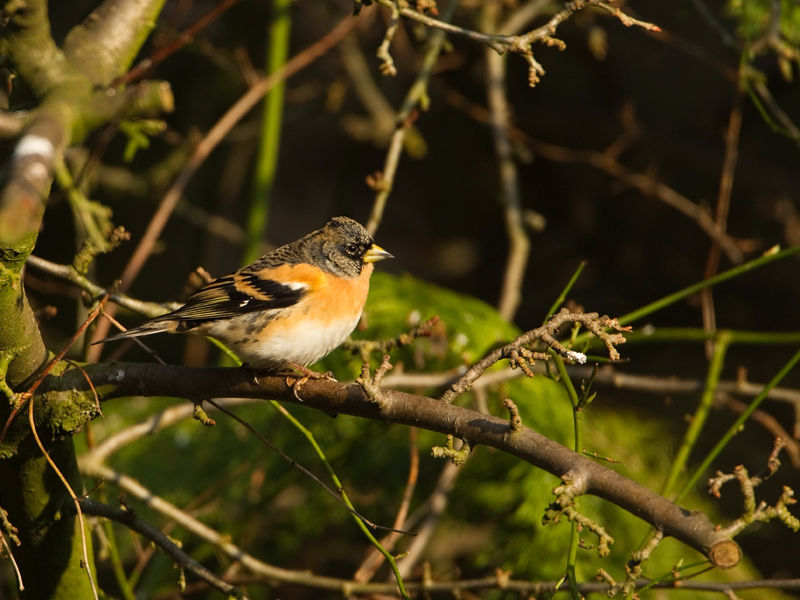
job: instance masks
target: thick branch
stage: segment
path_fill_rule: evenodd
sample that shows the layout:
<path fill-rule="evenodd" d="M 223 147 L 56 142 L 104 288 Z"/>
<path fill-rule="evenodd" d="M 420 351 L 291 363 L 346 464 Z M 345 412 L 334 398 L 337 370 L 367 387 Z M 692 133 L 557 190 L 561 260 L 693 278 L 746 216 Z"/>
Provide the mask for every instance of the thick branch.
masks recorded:
<path fill-rule="evenodd" d="M 22 3 L 8 0 L 2 4 L 5 16 L 8 20 L 0 37 L 0 55 L 4 57 L 8 66 L 25 75 L 25 81 L 36 96 L 41 97 L 54 87 L 62 83 L 73 74 L 64 55 L 52 39 L 46 0 L 28 0 Z"/>
<path fill-rule="evenodd" d="M 455 436 L 475 444 L 484 444 L 516 456 L 559 477 L 568 474 L 573 488 L 581 493 L 599 496 L 623 508 L 706 555 L 719 567 L 732 567 L 740 561 L 741 553 L 737 544 L 720 533 L 703 513 L 685 510 L 633 481 L 568 449 L 525 427 L 512 436 L 508 420 L 497 418 L 422 396 L 387 390 L 382 394 L 380 403 L 370 400 L 359 386 L 323 380 L 311 380 L 304 385 L 300 393 L 303 405 L 332 414 L 341 413 L 388 422 L 415 426 Z M 127 396 L 223 397 L 227 396 L 269 398 L 296 403 L 295 390 L 281 377 L 254 377 L 255 373 L 248 369 L 192 369 L 188 367 L 117 363 L 105 365 L 87 365 L 86 371 L 102 401 Z M 63 392 L 76 391 L 86 395 L 92 394 L 85 377 L 79 371 L 67 371 L 60 377 L 48 377 L 41 387 L 49 404 L 64 399 Z"/>
<path fill-rule="evenodd" d="M 133 61 L 153 28 L 165 0 L 106 0 L 78 26 L 72 29 L 65 40 L 64 50 L 68 60 L 96 85 L 106 87 L 117 77 L 126 71 Z"/>

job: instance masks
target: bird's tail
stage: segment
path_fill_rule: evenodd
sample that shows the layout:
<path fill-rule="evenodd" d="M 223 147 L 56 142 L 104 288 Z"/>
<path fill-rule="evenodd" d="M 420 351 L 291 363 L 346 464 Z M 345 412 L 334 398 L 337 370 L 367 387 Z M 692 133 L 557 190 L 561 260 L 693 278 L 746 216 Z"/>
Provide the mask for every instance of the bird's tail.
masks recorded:
<path fill-rule="evenodd" d="M 98 341 L 94 341 L 92 345 L 120 340 L 143 336 L 168 331 L 173 331 L 176 325 L 174 321 L 164 320 L 148 321 L 139 326 L 127 330 Z"/>

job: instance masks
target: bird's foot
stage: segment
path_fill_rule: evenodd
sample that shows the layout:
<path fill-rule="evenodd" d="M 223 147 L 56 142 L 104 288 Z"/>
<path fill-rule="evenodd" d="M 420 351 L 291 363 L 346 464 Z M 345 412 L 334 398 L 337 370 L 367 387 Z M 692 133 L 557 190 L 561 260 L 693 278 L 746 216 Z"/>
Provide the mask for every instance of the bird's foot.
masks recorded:
<path fill-rule="evenodd" d="M 290 363 L 287 366 L 295 372 L 286 375 L 286 384 L 293 389 L 293 394 L 298 401 L 303 402 L 299 395 L 300 389 L 311 379 L 337 381 L 331 372 L 321 373 L 311 370 L 303 366 Z M 297 380 L 296 375 L 301 373 L 301 377 Z"/>

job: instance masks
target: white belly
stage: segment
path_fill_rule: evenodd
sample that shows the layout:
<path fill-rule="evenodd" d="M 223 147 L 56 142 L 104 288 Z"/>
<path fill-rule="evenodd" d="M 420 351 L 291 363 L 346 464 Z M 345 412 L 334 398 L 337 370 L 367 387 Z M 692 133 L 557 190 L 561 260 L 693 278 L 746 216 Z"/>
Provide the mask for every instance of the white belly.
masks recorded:
<path fill-rule="evenodd" d="M 302 366 L 307 366 L 318 361 L 344 342 L 357 325 L 361 315 L 335 322 L 312 319 L 292 320 L 292 327 L 283 326 L 282 319 L 270 322 L 266 328 L 270 335 L 232 336 L 231 327 L 216 325 L 208 334 L 221 340 L 244 362 L 256 367 L 278 367 L 288 362 Z"/>

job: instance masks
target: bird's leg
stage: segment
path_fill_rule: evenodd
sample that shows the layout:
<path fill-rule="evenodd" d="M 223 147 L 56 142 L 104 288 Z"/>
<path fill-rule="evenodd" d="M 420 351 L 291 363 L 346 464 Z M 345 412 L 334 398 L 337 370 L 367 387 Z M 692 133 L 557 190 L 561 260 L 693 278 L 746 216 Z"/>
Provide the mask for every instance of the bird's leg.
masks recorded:
<path fill-rule="evenodd" d="M 306 367 L 292 363 L 286 363 L 288 367 L 297 373 L 293 373 L 285 374 L 287 386 L 292 388 L 294 396 L 300 401 L 303 402 L 298 393 L 301 387 L 310 379 L 317 379 L 315 380 L 325 379 L 333 381 L 337 381 L 333 376 L 332 372 L 321 373 L 311 370 Z M 298 379 L 293 378 L 298 372 L 303 376 Z"/>

